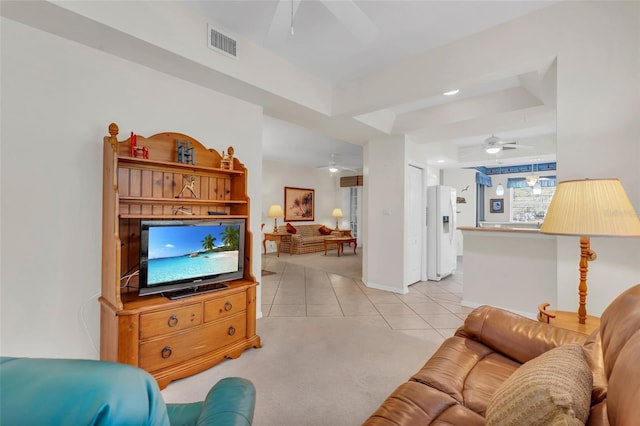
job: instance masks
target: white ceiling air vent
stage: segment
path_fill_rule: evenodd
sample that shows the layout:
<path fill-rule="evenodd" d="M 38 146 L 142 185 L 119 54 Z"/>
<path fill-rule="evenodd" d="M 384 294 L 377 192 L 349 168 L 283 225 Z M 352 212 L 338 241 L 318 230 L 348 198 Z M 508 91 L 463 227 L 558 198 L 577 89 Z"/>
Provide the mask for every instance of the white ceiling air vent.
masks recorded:
<path fill-rule="evenodd" d="M 218 52 L 231 57 L 236 58 L 238 57 L 237 46 L 237 40 L 230 36 L 221 32 L 208 24 L 208 47 Z"/>

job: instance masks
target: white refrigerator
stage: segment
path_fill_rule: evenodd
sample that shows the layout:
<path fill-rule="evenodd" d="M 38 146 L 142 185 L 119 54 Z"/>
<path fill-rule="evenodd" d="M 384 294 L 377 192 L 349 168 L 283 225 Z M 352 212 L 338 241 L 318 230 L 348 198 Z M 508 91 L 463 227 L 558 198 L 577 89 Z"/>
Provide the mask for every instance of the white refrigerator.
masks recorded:
<path fill-rule="evenodd" d="M 456 216 L 456 193 L 454 188 L 438 185 L 427 187 L 427 276 L 428 280 L 438 281 L 454 272 L 457 266 L 457 249 L 455 240 Z"/>

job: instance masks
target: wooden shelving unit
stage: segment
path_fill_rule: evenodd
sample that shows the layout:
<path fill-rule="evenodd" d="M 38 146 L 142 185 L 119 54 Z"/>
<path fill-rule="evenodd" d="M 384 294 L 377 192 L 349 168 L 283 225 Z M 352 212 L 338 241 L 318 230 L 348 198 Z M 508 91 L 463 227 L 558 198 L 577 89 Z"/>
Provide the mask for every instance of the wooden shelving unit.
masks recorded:
<path fill-rule="evenodd" d="M 102 360 L 126 363 L 148 370 L 163 388 L 171 381 L 205 370 L 227 358 L 236 358 L 246 349 L 260 346 L 260 338 L 256 333 L 256 280 L 252 273 L 252 240 L 249 223 L 250 200 L 247 195 L 247 169 L 234 157 L 232 170 L 221 168 L 222 156 L 215 150 L 206 148 L 192 137 L 179 133 L 161 133 L 148 138 L 136 136 L 137 146 L 147 148 L 149 159 L 131 156 L 130 139 L 117 141 L 118 127 L 113 123 L 109 127 L 110 136 L 104 138 L 102 262 L 101 325 L 100 355 Z M 136 269 L 139 262 L 140 224 L 142 219 L 211 219 L 217 217 L 245 219 L 244 272 L 243 279 L 225 283 L 230 287 L 221 291 L 174 300 L 159 296 L 138 296 L 136 276 L 123 279 Z M 189 141 L 195 164 L 178 163 L 177 158 L 177 140 Z"/>

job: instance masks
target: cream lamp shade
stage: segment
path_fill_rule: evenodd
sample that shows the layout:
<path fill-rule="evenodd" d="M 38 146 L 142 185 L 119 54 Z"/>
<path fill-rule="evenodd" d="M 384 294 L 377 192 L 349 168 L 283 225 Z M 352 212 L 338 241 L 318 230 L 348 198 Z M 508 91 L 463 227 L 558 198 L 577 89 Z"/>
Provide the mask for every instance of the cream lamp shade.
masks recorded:
<path fill-rule="evenodd" d="M 596 260 L 596 253 L 590 249 L 590 236 L 640 237 L 640 222 L 627 195 L 618 179 L 587 179 L 559 182 L 540 229 L 540 233 L 560 235 L 580 236 L 581 256 L 579 267 L 580 273 L 578 319 L 580 324 L 584 324 L 587 318 L 586 309 L 587 279 L 588 261 Z"/>
<path fill-rule="evenodd" d="M 618 179 L 587 179 L 559 182 L 539 232 L 548 234 L 588 236 L 611 236 L 634 237 L 640 236 L 640 222 L 627 195 Z"/>
<path fill-rule="evenodd" d="M 277 232 L 277 218 L 280 217 L 284 217 L 284 213 L 282 207 L 277 204 L 273 204 L 275 205 L 271 205 L 268 211 L 267 216 L 269 217 L 273 217 L 274 219 L 274 227 L 273 232 Z"/>
<path fill-rule="evenodd" d="M 343 218 L 343 214 L 341 208 L 334 208 L 331 214 L 331 216 L 336 218 L 336 230 L 340 229 L 339 228 L 338 224 L 339 218 Z"/>

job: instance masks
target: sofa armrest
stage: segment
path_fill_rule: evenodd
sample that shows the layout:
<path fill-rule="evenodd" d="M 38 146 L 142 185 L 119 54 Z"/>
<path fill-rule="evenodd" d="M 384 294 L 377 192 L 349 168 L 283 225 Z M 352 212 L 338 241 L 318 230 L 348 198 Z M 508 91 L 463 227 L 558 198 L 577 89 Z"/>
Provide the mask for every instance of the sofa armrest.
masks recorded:
<path fill-rule="evenodd" d="M 482 306 L 472 311 L 467 317 L 463 326 L 456 331 L 456 335 L 469 338 L 478 341 L 495 350 L 519 362 L 524 363 L 551 349 L 561 345 L 577 342 L 583 344 L 587 341 L 588 336 L 569 330 L 559 328 L 549 324 L 533 320 L 498 308 L 487 306 Z"/>
<path fill-rule="evenodd" d="M 256 392 L 253 383 L 249 380 L 237 377 L 229 377 L 221 380 L 210 390 L 203 404 L 202 411 L 198 420 L 197 425 L 213 425 L 246 426 L 251 425 L 254 413 Z"/>

